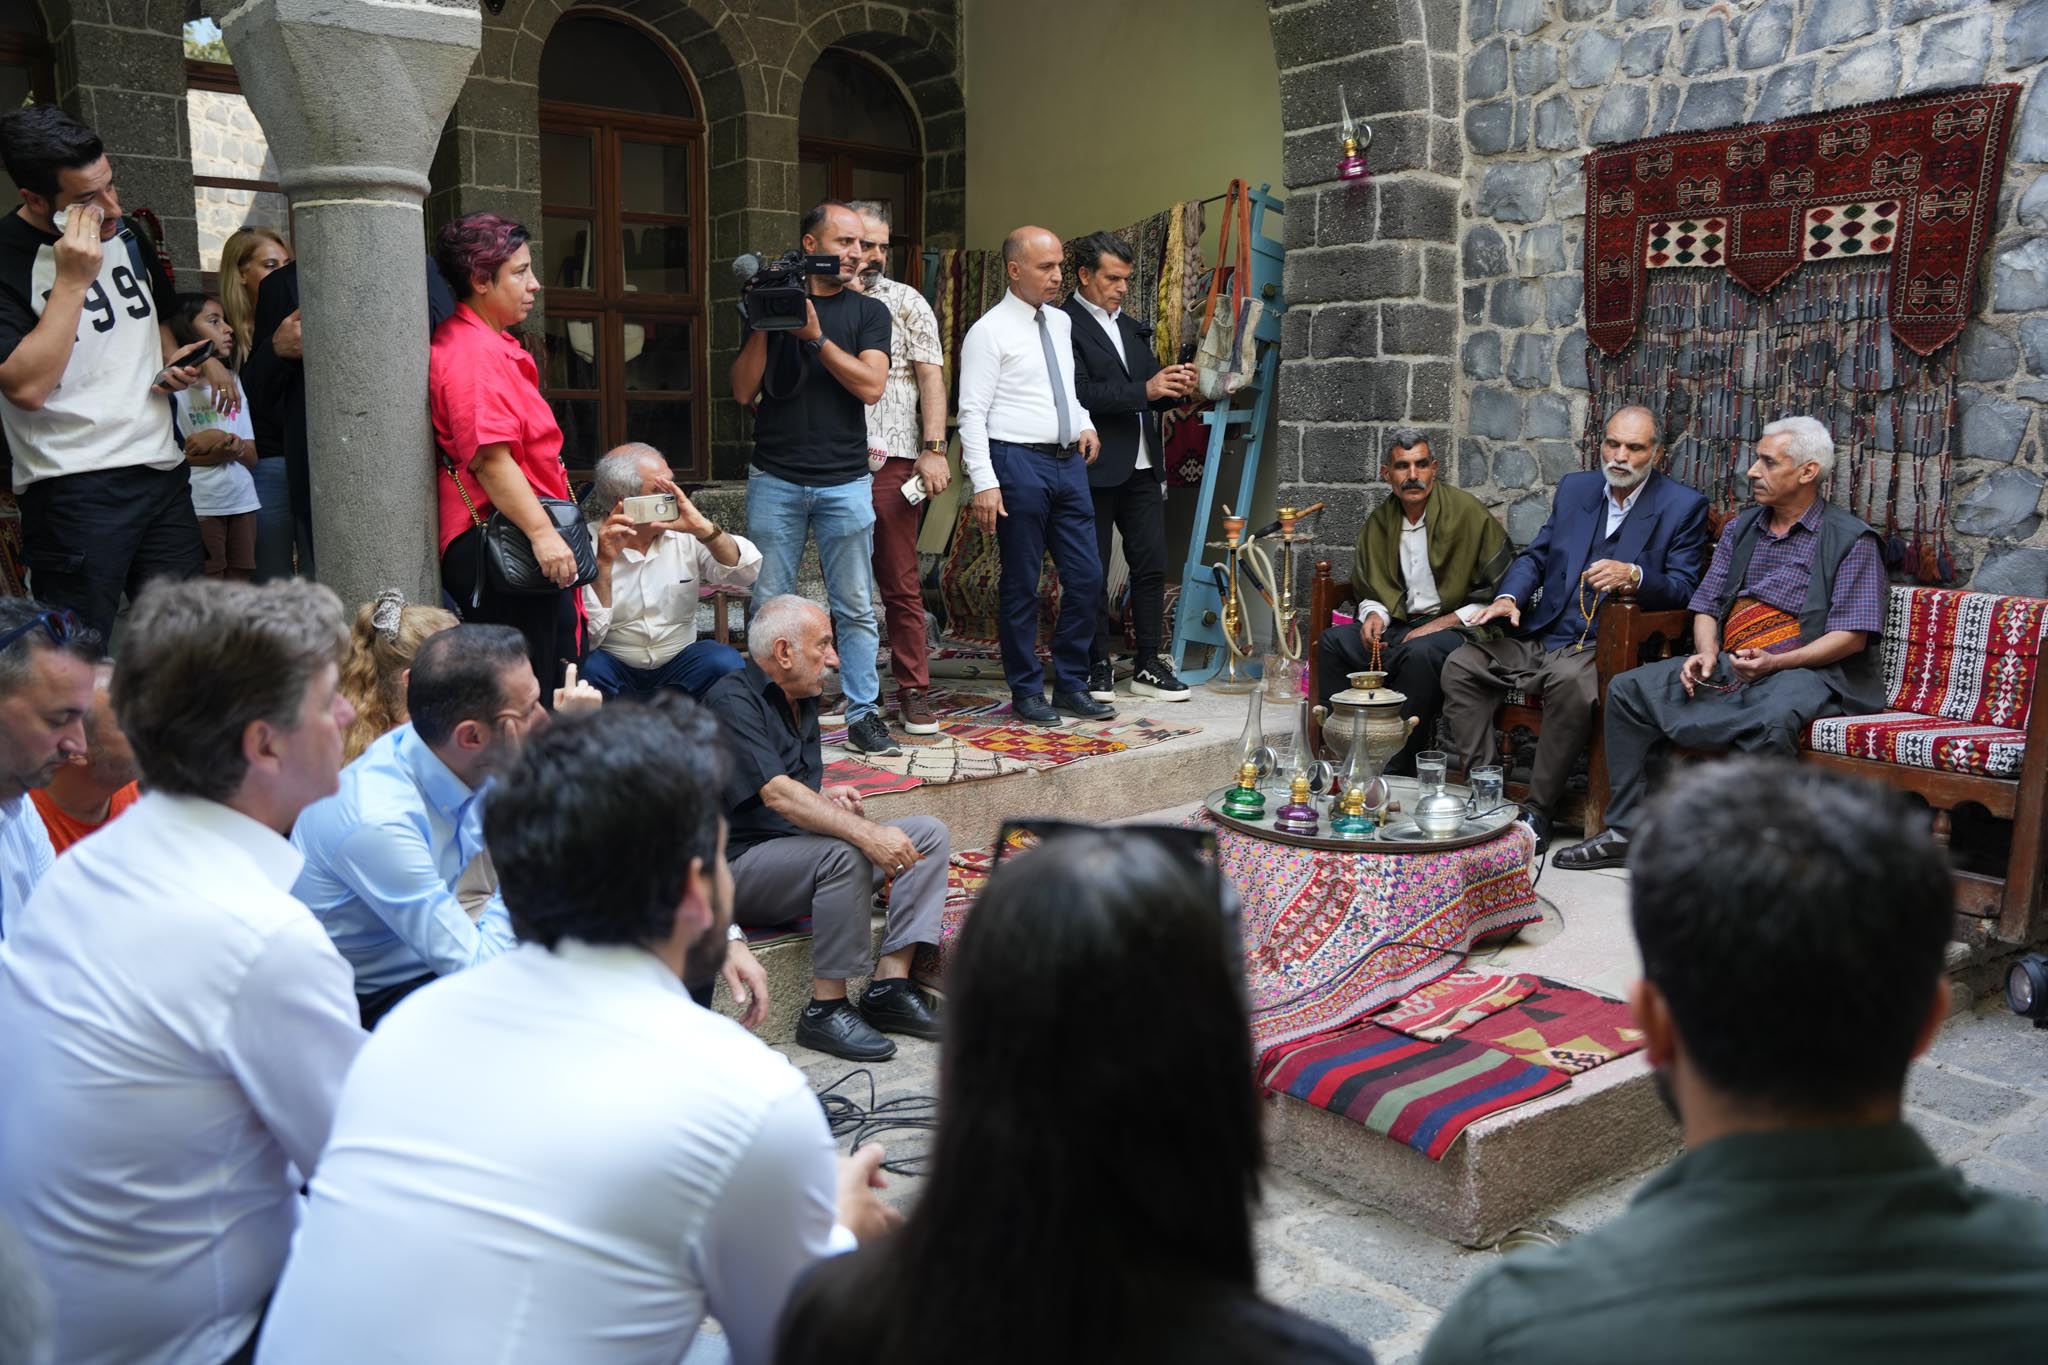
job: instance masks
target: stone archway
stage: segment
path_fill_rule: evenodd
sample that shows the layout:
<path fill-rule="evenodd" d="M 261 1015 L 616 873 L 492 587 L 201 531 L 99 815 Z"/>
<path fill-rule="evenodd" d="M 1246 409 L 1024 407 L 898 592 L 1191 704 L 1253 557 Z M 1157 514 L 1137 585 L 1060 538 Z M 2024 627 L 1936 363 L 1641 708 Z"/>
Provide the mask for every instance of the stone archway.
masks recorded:
<path fill-rule="evenodd" d="M 1352 535 L 1381 494 L 1376 475 L 1385 428 L 1406 423 L 1422 428 L 1447 457 L 1456 447 L 1451 437 L 1460 278 L 1455 240 L 1464 143 L 1459 125 L 1461 5 L 1455 0 L 1323 0 L 1302 4 L 1268 0 L 1283 102 L 1285 178 L 1288 188 L 1285 327 L 1278 399 L 1283 450 L 1300 443 L 1300 478 L 1280 483 L 1281 502 L 1327 501 L 1315 554 L 1348 565 Z M 1337 180 L 1340 81 L 1353 114 L 1374 126 L 1370 181 Z"/>
<path fill-rule="evenodd" d="M 800 106 L 803 84 L 824 49 L 835 46 L 859 52 L 878 60 L 902 85 L 924 135 L 924 239 L 928 245 L 942 248 L 963 246 L 965 219 L 965 102 L 958 80 L 958 56 L 952 35 L 936 28 L 921 15 L 899 10 L 850 4 L 817 16 L 799 35 L 787 61 L 777 110 L 793 121 Z"/>

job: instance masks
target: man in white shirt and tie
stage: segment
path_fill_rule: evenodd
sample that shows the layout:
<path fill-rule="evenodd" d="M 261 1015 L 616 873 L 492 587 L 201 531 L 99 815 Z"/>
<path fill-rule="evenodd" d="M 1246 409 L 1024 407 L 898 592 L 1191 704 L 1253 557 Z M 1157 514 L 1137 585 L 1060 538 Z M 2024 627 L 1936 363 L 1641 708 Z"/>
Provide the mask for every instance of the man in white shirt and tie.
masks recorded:
<path fill-rule="evenodd" d="M 872 1193 L 882 1153 L 870 1145 L 842 1163 L 804 1075 L 736 1024 L 692 1003 L 685 987 L 708 983 L 721 966 L 734 890 L 724 854 L 725 751 L 711 713 L 670 692 L 647 703 L 562 718 L 529 744 L 494 794 L 484 823 L 520 946 L 421 991 L 372 1036 L 347 1082 L 301 1232 L 269 1315 L 258 1359 L 283 1365 L 357 1365 L 371 1361 L 494 1362 L 498 1365 L 671 1365 L 685 1356 L 705 1315 L 719 1319 L 736 1365 L 766 1365 L 789 1288 L 815 1260 L 886 1231 L 899 1218 Z"/>
<path fill-rule="evenodd" d="M 742 667 L 745 657 L 730 645 L 696 636 L 701 584 L 750 587 L 759 575 L 763 557 L 752 541 L 722 530 L 674 484 L 667 460 L 653 446 L 632 442 L 607 453 L 596 466 L 594 497 L 600 507 L 612 509 L 597 532 L 598 578 L 582 589 L 585 616 L 584 679 L 608 697 L 646 698 L 669 686 L 697 698 L 721 677 Z M 622 508 L 626 498 L 665 493 L 677 498 L 678 515 L 673 521 L 635 522 Z"/>
<path fill-rule="evenodd" d="M 1092 721 L 1113 718 L 1115 708 L 1088 695 L 1088 677 L 1102 577 L 1087 469 L 1100 452 L 1099 438 L 1074 388 L 1071 317 L 1055 305 L 1061 287 L 1064 249 L 1056 235 L 1039 227 L 1020 227 L 1007 236 L 1002 249 L 1009 288 L 1001 301 L 973 325 L 963 343 L 960 360 L 959 422 L 964 466 L 973 489 L 972 514 L 984 535 L 996 535 L 1001 549 L 1000 642 L 1015 718 L 1034 725 L 1062 725 L 1061 713 Z M 1043 557 L 1050 549 L 1063 593 L 1052 645 L 1053 692 L 1050 706 L 1043 693 L 1044 673 L 1036 654 L 1039 582 Z"/>
<path fill-rule="evenodd" d="M 254 1330 L 282 1266 L 299 1212 L 298 1192 L 326 1141 L 342 1079 L 362 1043 L 349 969 L 311 914 L 289 892 L 301 860 L 285 836 L 306 804 L 334 791 L 352 708 L 336 687 L 347 638 L 340 603 L 329 589 L 301 579 L 263 586 L 200 580 L 149 587 L 132 610 L 112 684 L 116 713 L 150 791 L 120 819 L 69 850 L 43 880 L 0 946 L 0 1209 L 27 1241 L 52 1297 L 56 1359 L 68 1365 L 221 1365 L 251 1359 Z"/>
<path fill-rule="evenodd" d="M 4 937 L 55 856 L 46 827 L 28 792 L 48 785 L 71 758 L 86 752 L 85 719 L 94 703 L 94 662 L 100 650 L 99 636 L 68 611 L 25 598 L 0 598 L 0 939 Z"/>

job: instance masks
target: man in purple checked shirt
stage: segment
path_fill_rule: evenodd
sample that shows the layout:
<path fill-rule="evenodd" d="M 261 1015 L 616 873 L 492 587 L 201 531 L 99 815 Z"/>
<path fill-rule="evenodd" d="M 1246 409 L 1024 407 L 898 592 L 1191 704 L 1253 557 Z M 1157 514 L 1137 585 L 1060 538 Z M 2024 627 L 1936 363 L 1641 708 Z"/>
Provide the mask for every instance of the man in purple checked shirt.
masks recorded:
<path fill-rule="evenodd" d="M 1695 653 L 1634 669 L 1612 681 L 1606 701 L 1606 756 L 1611 787 L 1604 832 L 1554 854 L 1553 866 L 1579 871 L 1624 865 L 1645 791 L 1648 760 L 1662 746 L 1792 755 L 1806 726 L 1818 717 L 1880 711 L 1885 696 L 1877 641 L 1884 627 L 1887 584 L 1876 532 L 1820 495 L 1834 465 L 1835 444 L 1824 424 L 1802 415 L 1765 425 L 1748 473 L 1754 504 L 1725 526 L 1709 568 L 1691 599 Z"/>

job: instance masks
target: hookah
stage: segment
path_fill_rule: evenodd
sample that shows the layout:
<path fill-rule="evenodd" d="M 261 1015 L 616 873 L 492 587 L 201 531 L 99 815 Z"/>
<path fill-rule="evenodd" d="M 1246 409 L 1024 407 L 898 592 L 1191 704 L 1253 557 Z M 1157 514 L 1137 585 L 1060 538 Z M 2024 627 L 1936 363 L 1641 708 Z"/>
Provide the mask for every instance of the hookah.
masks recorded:
<path fill-rule="evenodd" d="M 1208 686 L 1222 693 L 1249 692 L 1262 684 L 1243 667 L 1256 649 L 1243 597 L 1243 581 L 1249 577 L 1253 588 L 1273 611 L 1275 652 L 1266 661 L 1265 690 L 1269 700 L 1292 701 L 1298 696 L 1305 648 L 1294 596 L 1296 545 L 1305 538 L 1299 533 L 1298 524 L 1325 507 L 1320 501 L 1306 508 L 1280 507 L 1273 524 L 1246 535 L 1244 518 L 1233 514 L 1227 504 L 1223 509 L 1224 541 L 1207 543 L 1225 554 L 1225 574 L 1221 620 L 1226 646 L 1225 670 Z M 1280 542 L 1280 563 L 1277 573 L 1272 559 L 1258 542 L 1271 537 Z"/>

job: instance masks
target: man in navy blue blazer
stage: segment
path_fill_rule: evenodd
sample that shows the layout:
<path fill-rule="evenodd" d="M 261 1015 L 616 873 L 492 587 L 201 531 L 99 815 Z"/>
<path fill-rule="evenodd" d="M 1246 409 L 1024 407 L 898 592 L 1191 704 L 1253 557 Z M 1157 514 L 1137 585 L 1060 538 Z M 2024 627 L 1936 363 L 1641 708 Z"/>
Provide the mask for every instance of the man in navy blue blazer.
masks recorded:
<path fill-rule="evenodd" d="M 1605 426 L 1600 471 L 1570 474 L 1558 484 L 1549 521 L 1503 575 L 1495 600 L 1474 617 L 1473 627 L 1505 618 L 1506 634 L 1465 644 L 1450 656 L 1443 669 L 1444 718 L 1466 770 L 1493 759 L 1493 716 L 1510 688 L 1541 694 L 1544 716 L 1532 767 L 1526 818 L 1536 833 L 1538 855 L 1545 849 L 1572 765 L 1591 737 L 1597 694 L 1595 662 L 1598 608 L 1617 590 L 1632 585 L 1642 606 L 1654 610 L 1683 608 L 1702 576 L 1709 544 L 1704 496 L 1656 471 L 1665 445 L 1654 413 L 1633 405 L 1616 411 Z"/>

